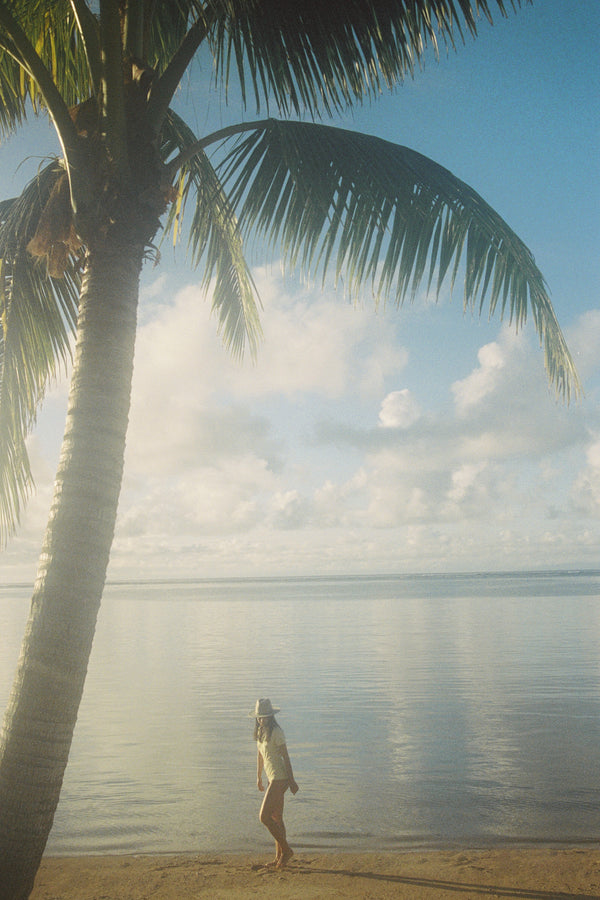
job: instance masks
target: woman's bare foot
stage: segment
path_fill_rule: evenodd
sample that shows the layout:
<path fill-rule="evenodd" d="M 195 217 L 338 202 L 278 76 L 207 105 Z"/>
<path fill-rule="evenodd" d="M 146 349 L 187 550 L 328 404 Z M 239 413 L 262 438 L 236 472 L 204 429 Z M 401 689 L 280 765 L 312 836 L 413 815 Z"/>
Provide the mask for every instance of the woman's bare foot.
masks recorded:
<path fill-rule="evenodd" d="M 283 853 L 281 857 L 277 863 L 277 868 L 284 868 L 290 860 L 294 854 L 294 852 L 290 846 Z"/>

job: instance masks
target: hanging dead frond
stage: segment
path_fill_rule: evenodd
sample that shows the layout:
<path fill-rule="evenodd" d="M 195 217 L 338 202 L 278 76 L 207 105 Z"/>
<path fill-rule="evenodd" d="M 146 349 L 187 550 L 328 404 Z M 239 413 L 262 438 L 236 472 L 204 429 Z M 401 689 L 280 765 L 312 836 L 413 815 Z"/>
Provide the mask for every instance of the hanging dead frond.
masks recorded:
<path fill-rule="evenodd" d="M 46 258 L 48 275 L 58 278 L 63 277 L 71 256 L 79 254 L 81 243 L 74 229 L 68 176 L 65 172 L 55 184 L 44 208 L 34 235 L 27 245 L 27 250 L 32 256 Z"/>

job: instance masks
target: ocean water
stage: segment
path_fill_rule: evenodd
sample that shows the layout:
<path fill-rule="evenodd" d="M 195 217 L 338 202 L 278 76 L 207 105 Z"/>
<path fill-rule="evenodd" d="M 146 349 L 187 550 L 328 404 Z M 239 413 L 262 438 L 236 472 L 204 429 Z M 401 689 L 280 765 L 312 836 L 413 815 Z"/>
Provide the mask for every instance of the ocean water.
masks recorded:
<path fill-rule="evenodd" d="M 300 792 L 286 798 L 285 816 L 290 841 L 295 848 L 366 849 L 596 841 L 600 836 L 600 572 L 527 574 L 268 579 L 107 585 L 72 750 L 48 851 L 53 854 L 270 850 L 271 840 L 257 818 L 261 797 L 256 788 L 256 754 L 249 712 L 258 696 L 269 696 L 278 707 Z M 0 712 L 6 704 L 29 606 L 27 586 L 0 586 Z"/>

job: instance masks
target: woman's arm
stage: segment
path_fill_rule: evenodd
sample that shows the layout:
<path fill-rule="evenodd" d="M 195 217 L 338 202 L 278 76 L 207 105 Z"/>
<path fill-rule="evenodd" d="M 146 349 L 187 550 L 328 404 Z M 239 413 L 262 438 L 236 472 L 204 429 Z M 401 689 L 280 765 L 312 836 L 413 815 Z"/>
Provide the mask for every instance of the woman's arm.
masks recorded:
<path fill-rule="evenodd" d="M 294 778 L 292 767 L 286 745 L 284 743 L 280 748 L 280 753 L 284 763 L 289 783 L 290 789 L 293 795 L 298 792 L 299 788 Z"/>
<path fill-rule="evenodd" d="M 257 750 L 257 782 L 258 790 L 262 792 L 264 789 L 262 778 L 263 766 L 264 768 L 263 758 L 260 750 Z"/>

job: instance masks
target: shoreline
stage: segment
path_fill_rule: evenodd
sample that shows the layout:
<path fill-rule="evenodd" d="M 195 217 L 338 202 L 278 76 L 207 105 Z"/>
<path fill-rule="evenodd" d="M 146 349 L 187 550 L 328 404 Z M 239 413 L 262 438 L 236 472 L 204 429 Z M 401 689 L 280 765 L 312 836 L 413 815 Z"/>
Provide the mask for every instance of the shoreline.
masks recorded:
<path fill-rule="evenodd" d="M 155 900 L 183 900 L 209 897 L 218 900 L 239 900 L 259 894 L 285 900 L 327 900 L 334 897 L 361 898 L 399 898 L 403 900 L 474 900 L 485 897 L 537 900 L 600 900 L 600 845 L 591 843 L 587 845 L 506 846 L 482 849 L 347 851 L 298 849 L 289 866 L 282 870 L 264 868 L 271 856 L 269 849 L 244 853 L 153 854 L 66 856 L 44 856 L 30 900 L 140 900 L 151 896 Z"/>
<path fill-rule="evenodd" d="M 330 855 L 351 856 L 396 855 L 400 857 L 412 854 L 437 854 L 460 852 L 480 853 L 511 850 L 519 851 L 590 850 L 600 849 L 600 833 L 598 838 L 556 839 L 502 839 L 486 842 L 465 842 L 413 843 L 399 844 L 382 842 L 379 848 L 371 844 L 358 846 L 304 843 L 300 841 L 292 842 L 296 855 L 301 856 L 315 855 L 325 857 Z M 243 859 L 269 857 L 270 845 L 266 843 L 252 848 L 236 848 L 231 850 L 215 849 L 177 849 L 141 850 L 132 849 L 68 850 L 45 850 L 43 860 L 63 860 L 132 859 L 178 858 L 182 859 L 237 858 Z"/>

